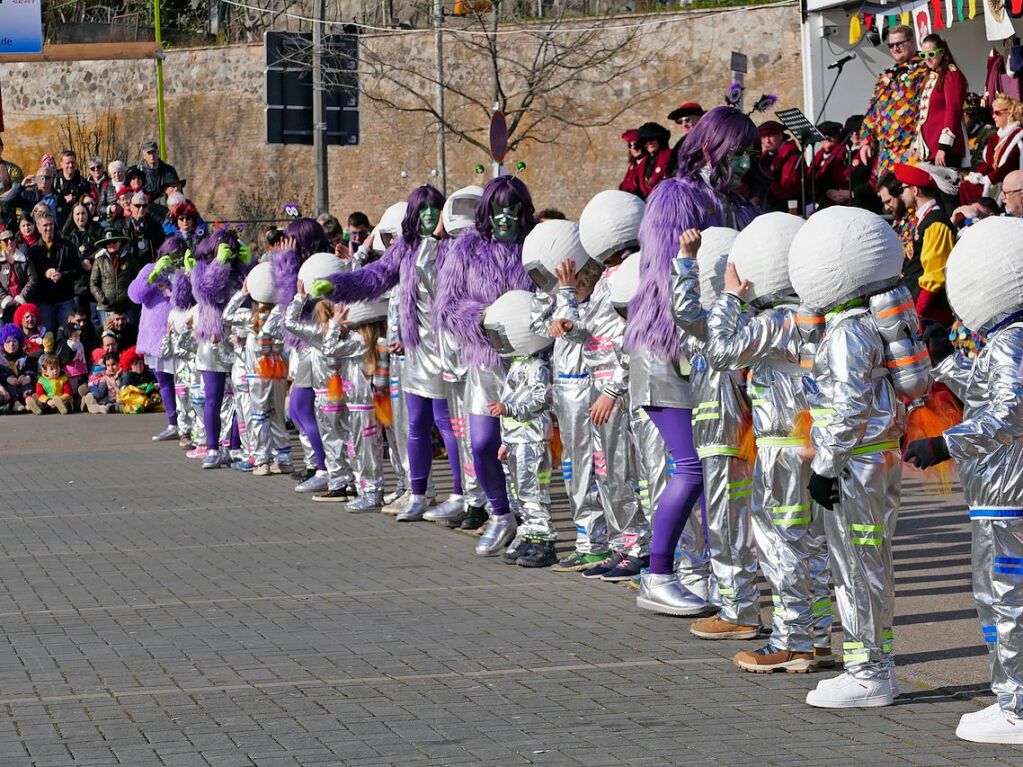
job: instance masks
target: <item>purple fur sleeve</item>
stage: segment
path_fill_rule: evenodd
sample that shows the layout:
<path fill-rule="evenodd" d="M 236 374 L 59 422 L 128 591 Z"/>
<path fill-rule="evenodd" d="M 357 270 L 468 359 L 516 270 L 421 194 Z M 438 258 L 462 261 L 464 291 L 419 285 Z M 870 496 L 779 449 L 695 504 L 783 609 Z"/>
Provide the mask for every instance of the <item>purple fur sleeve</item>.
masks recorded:
<path fill-rule="evenodd" d="M 405 248 L 403 240 L 399 239 L 389 247 L 383 256 L 377 261 L 353 271 L 332 275 L 330 279 L 334 286 L 334 291 L 331 297 L 334 302 L 349 303 L 376 299 L 399 282 L 400 270 L 400 257 Z"/>
<path fill-rule="evenodd" d="M 461 343 L 463 358 L 467 364 L 493 369 L 500 364 L 500 358 L 486 340 L 480 325 L 483 313 L 498 297 L 511 290 L 521 289 L 532 290 L 533 286 L 521 264 L 521 245 L 516 243 L 506 244 L 484 240 L 475 230 L 458 238 L 440 263 L 438 274 L 438 288 L 434 314 L 440 330 L 448 331 Z"/>
<path fill-rule="evenodd" d="M 191 276 L 192 289 L 197 303 L 197 322 L 194 335 L 200 340 L 210 341 L 223 338 L 223 320 L 222 313 L 232 293 L 232 273 L 231 265 L 214 261 L 209 263 L 201 261 L 196 264 Z"/>
<path fill-rule="evenodd" d="M 625 344 L 625 350 L 647 349 L 670 359 L 678 359 L 681 353 L 680 331 L 673 321 L 671 295 L 671 264 L 678 254 L 680 233 L 692 228 L 702 229 L 718 224 L 720 216 L 716 198 L 709 188 L 697 179 L 667 179 L 658 184 L 648 200 L 640 231 L 641 266 L 638 290 L 629 305 Z"/>
<path fill-rule="evenodd" d="M 170 310 L 170 301 L 165 293 L 166 281 L 162 278 L 153 286 L 146 281 L 155 264 L 146 264 L 128 288 L 129 299 L 142 306 L 140 316 L 136 349 L 141 353 L 158 358 L 163 337 L 165 333 Z"/>
<path fill-rule="evenodd" d="M 128 287 L 127 295 L 131 301 L 141 306 L 147 306 L 153 301 L 163 298 L 163 278 L 154 285 L 149 284 L 148 279 L 156 264 L 146 263 Z"/>

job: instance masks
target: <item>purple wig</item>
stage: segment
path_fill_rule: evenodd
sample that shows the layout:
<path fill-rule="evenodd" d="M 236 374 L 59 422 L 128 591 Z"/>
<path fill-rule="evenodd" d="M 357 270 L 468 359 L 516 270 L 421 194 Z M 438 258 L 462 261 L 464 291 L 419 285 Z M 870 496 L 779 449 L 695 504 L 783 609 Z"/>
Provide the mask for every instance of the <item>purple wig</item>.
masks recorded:
<path fill-rule="evenodd" d="M 240 288 L 248 267 L 233 259 L 224 264 L 216 260 L 216 254 L 220 244 L 225 244 L 236 254 L 240 245 L 237 231 L 223 227 L 202 240 L 197 247 L 197 263 L 190 276 L 192 289 L 198 308 L 198 320 L 195 327 L 195 337 L 206 342 L 223 338 L 223 311 L 231 295 Z"/>
<path fill-rule="evenodd" d="M 157 257 L 169 256 L 176 261 L 182 260 L 188 247 L 188 242 L 179 233 L 175 233 L 165 239 L 157 253 Z"/>
<path fill-rule="evenodd" d="M 492 202 L 503 208 L 521 204 L 521 208 L 518 219 L 519 231 L 517 242 L 521 244 L 527 235 L 535 226 L 535 211 L 529 190 L 525 183 L 513 176 L 501 176 L 487 182 L 480 202 L 476 210 L 475 221 L 476 229 L 486 241 L 493 241 L 493 233 L 490 219 Z"/>
<path fill-rule="evenodd" d="M 733 188 L 732 170 L 728 161 L 728 154 L 733 151 L 751 150 L 759 144 L 759 133 L 751 119 L 739 110 L 729 106 L 718 106 L 706 113 L 687 136 L 678 153 L 678 178 L 697 177 L 705 166 L 710 168 L 709 183 L 717 194 L 728 194 Z"/>
<path fill-rule="evenodd" d="M 0 328 L 0 347 L 8 340 L 12 338 L 16 339 L 19 343 L 19 347 L 23 347 L 25 342 L 25 336 L 20 327 L 13 323 L 9 323 Z"/>
<path fill-rule="evenodd" d="M 671 312 L 670 269 L 672 261 L 678 254 L 680 233 L 692 228 L 701 229 L 721 225 L 719 203 L 711 189 L 697 176 L 678 179 L 666 179 L 655 186 L 648 200 L 639 235 L 641 255 L 640 280 L 637 292 L 629 304 L 625 343 L 626 352 L 642 348 L 671 359 L 677 359 L 680 354 L 680 331 L 673 321 Z"/>
<path fill-rule="evenodd" d="M 300 264 L 313 254 L 320 252 L 332 252 L 333 250 L 322 226 L 316 220 L 304 217 L 295 219 L 284 229 L 284 238 L 294 238 L 296 242 L 296 249 Z"/>
<path fill-rule="evenodd" d="M 173 308 L 179 310 L 185 311 L 195 304 L 195 301 L 191 286 L 190 277 L 182 270 L 175 272 L 172 278 L 172 284 L 171 303 Z"/>
<path fill-rule="evenodd" d="M 521 260 L 521 242 L 505 243 L 490 240 L 482 231 L 468 230 L 444 250 L 438 261 L 438 290 L 433 313 L 439 330 L 450 332 L 460 344 L 464 361 L 469 365 L 491 369 L 499 366 L 500 358 L 484 336 L 481 326 L 483 312 L 500 296 L 511 290 L 535 290 L 535 286 L 524 270 Z M 527 191 L 525 198 L 532 218 L 532 207 Z M 488 200 L 486 191 L 483 200 Z"/>
<path fill-rule="evenodd" d="M 444 195 L 432 185 L 427 184 L 415 188 L 410 194 L 407 201 L 407 209 L 401 225 L 402 237 L 409 246 L 414 247 L 418 244 L 421 237 L 419 215 L 423 208 L 432 206 L 439 210 L 443 208 L 445 201 Z"/>

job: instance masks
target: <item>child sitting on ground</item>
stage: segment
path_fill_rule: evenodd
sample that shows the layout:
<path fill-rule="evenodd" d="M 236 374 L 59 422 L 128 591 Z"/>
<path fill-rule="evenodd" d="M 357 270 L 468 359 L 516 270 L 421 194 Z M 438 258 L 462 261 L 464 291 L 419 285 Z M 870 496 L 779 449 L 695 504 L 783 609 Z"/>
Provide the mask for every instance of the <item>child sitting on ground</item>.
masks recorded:
<path fill-rule="evenodd" d="M 119 394 L 122 412 L 128 414 L 139 414 L 148 411 L 153 412 L 160 408 L 162 402 L 156 377 L 147 367 L 143 356 L 137 354 L 135 347 L 131 347 L 121 354 L 120 361 L 121 376 Z"/>
<path fill-rule="evenodd" d="M 14 413 L 26 412 L 25 399 L 34 389 L 32 376 L 27 370 L 27 360 L 23 353 L 24 334 L 16 324 L 11 323 L 0 328 L 0 384 L 8 396 L 2 405 Z"/>
<path fill-rule="evenodd" d="M 81 339 L 81 326 L 68 322 L 61 326 L 57 334 L 55 354 L 62 366 L 76 399 L 79 399 L 88 392 L 87 379 L 89 371 L 84 344 Z"/>
<path fill-rule="evenodd" d="M 70 412 L 73 404 L 72 390 L 67 377 L 62 370 L 58 359 L 51 354 L 45 354 L 40 358 L 39 365 L 40 372 L 36 384 L 35 396 L 26 397 L 26 407 L 37 416 L 46 413 L 57 412 L 64 416 Z"/>
<path fill-rule="evenodd" d="M 88 391 L 82 398 L 83 409 L 90 413 L 97 414 L 104 414 L 117 412 L 119 403 L 118 394 L 121 382 L 118 354 L 108 353 L 102 359 L 102 366 L 98 373 L 94 371 L 89 378 Z"/>

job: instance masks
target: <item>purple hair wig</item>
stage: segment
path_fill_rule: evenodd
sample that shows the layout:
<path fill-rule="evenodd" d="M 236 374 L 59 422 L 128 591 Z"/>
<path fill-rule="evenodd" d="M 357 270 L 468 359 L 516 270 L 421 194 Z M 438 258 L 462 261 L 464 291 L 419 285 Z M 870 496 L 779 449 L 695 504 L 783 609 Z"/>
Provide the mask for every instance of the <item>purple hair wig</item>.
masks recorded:
<path fill-rule="evenodd" d="M 236 253 L 240 245 L 238 234 L 233 229 L 223 228 L 216 231 L 199 243 L 196 254 L 197 262 L 190 276 L 192 291 L 198 307 L 198 321 L 195 328 L 195 338 L 206 341 L 223 338 L 223 310 L 233 292 L 239 288 L 249 268 L 235 258 L 223 264 L 215 258 L 219 245 L 224 244 Z"/>
<path fill-rule="evenodd" d="M 296 248 L 299 265 L 316 252 L 332 252 L 333 250 L 322 226 L 314 219 L 303 217 L 290 222 L 284 231 L 284 237 L 289 238 L 294 238 L 296 242 Z"/>
<path fill-rule="evenodd" d="M 0 328 L 0 347 L 12 338 L 18 340 L 19 347 L 23 347 L 25 342 L 25 336 L 20 327 L 13 323 L 9 323 Z"/>
<path fill-rule="evenodd" d="M 183 258 L 185 252 L 188 248 L 188 243 L 180 234 L 175 233 L 165 239 L 157 253 L 157 257 L 168 256 L 177 259 Z"/>
<path fill-rule="evenodd" d="M 679 150 L 677 178 L 696 177 L 705 166 L 710 168 L 709 182 L 714 191 L 723 195 L 729 194 L 733 186 L 732 171 L 728 161 L 728 154 L 735 150 L 744 151 L 756 147 L 759 141 L 759 133 L 751 119 L 739 110 L 729 106 L 718 106 L 707 112 L 688 135 Z"/>
<path fill-rule="evenodd" d="M 720 209 L 716 196 L 700 177 L 667 179 L 656 185 L 648 200 L 639 235 L 641 256 L 639 288 L 629 305 L 625 344 L 626 351 L 642 348 L 671 359 L 677 359 L 680 354 L 680 331 L 673 321 L 671 312 L 670 269 L 672 261 L 678 254 L 680 234 L 689 229 L 702 229 L 720 224 Z"/>
<path fill-rule="evenodd" d="M 433 313 L 439 330 L 449 332 L 459 341 L 463 358 L 468 365 L 491 369 L 498 367 L 501 359 L 485 338 L 481 326 L 483 312 L 500 296 L 511 290 L 535 290 L 535 286 L 526 273 L 521 262 L 521 244 L 491 241 L 480 231 L 470 230 L 457 238 L 452 245 L 446 248 L 438 262 L 438 290 Z M 533 206 L 529 202 L 530 216 Z"/>
<path fill-rule="evenodd" d="M 172 308 L 183 311 L 188 309 L 195 304 L 194 296 L 192 291 L 190 277 L 183 270 L 179 270 L 172 275 L 171 300 Z"/>
<path fill-rule="evenodd" d="M 402 237 L 407 245 L 413 247 L 417 245 L 421 237 L 420 230 L 419 214 L 424 207 L 435 207 L 439 210 L 443 208 L 445 201 L 444 195 L 432 185 L 427 184 L 415 188 L 410 194 L 407 201 L 407 209 L 401 225 L 402 231 Z"/>
<path fill-rule="evenodd" d="M 491 205 L 495 204 L 501 207 L 509 207 L 517 204 L 521 205 L 518 219 L 519 233 L 517 241 L 520 245 L 535 225 L 535 209 L 529 190 L 525 183 L 513 176 L 501 176 L 487 182 L 480 202 L 476 210 L 475 219 L 476 229 L 486 241 L 494 240 L 491 221 Z"/>

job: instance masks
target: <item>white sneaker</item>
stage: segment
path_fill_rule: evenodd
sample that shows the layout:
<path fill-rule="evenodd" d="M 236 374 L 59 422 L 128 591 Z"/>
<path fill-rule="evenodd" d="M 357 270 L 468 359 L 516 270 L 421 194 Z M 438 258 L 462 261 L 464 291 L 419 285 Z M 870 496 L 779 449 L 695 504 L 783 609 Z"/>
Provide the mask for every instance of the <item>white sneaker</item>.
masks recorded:
<path fill-rule="evenodd" d="M 386 496 L 384 499 L 384 505 L 381 510 L 383 514 L 395 516 L 400 513 L 408 502 L 411 495 L 410 490 L 405 490 L 392 501 L 388 504 Z"/>
<path fill-rule="evenodd" d="M 958 738 L 971 742 L 982 743 L 1017 745 L 1023 744 L 1023 720 L 1005 713 L 997 702 L 981 711 L 968 714 L 962 716 L 955 733 Z"/>
<path fill-rule="evenodd" d="M 881 678 L 867 679 L 859 679 L 846 672 L 836 677 L 819 682 L 817 688 L 807 693 L 806 704 L 822 708 L 848 708 L 889 706 L 894 702 L 894 695 L 887 675 Z"/>
<path fill-rule="evenodd" d="M 295 487 L 295 492 L 302 493 L 322 493 L 328 489 L 328 478 L 326 470 L 317 470 L 314 476 L 306 480 Z"/>

